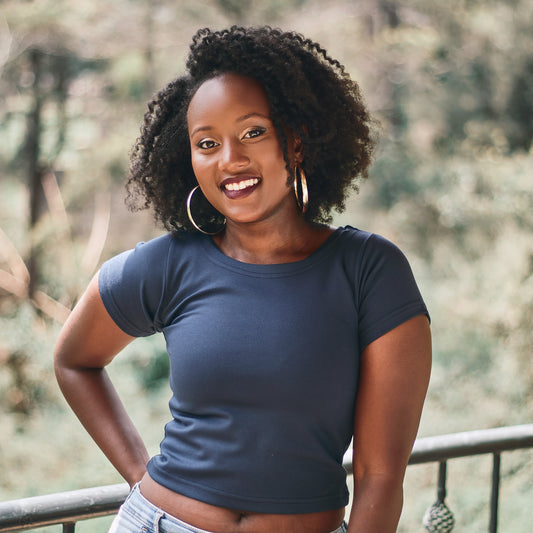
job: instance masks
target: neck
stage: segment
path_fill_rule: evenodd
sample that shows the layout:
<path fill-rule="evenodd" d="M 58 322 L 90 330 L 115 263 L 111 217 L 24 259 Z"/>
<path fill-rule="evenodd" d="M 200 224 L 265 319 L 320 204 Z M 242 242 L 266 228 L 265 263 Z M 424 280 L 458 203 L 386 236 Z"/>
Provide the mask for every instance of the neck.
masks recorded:
<path fill-rule="evenodd" d="M 258 264 L 270 264 L 294 262 L 304 259 L 319 247 L 327 238 L 332 231 L 330 227 L 307 223 L 299 214 L 296 219 L 290 223 L 275 226 L 263 223 L 245 224 L 235 224 L 228 220 L 224 233 L 213 238 L 215 242 L 222 252 L 234 259 L 244 262 Z"/>

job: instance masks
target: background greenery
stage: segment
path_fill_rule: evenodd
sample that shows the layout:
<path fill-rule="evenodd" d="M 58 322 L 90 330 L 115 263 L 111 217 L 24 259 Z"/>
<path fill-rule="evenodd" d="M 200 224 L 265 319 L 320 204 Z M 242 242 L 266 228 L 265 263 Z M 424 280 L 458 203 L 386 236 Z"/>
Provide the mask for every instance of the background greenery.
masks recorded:
<path fill-rule="evenodd" d="M 121 481 L 81 428 L 59 394 L 51 369 L 51 355 L 58 328 L 103 259 L 160 233 L 147 213 L 128 214 L 122 201 L 128 151 L 135 139 L 149 95 L 181 72 L 189 40 L 198 27 L 266 23 L 301 32 L 324 45 L 360 83 L 369 105 L 381 123 L 381 141 L 371 177 L 335 221 L 378 232 L 397 243 L 408 255 L 432 315 L 435 361 L 430 390 L 421 425 L 420 436 L 531 422 L 533 318 L 533 162 L 530 154 L 533 135 L 533 4 L 528 0 L 368 0 L 364 2 L 341 0 L 179 0 L 39 0 L 31 1 L 5 0 L 0 2 L 0 399 L 0 501 Z M 162 339 L 137 340 L 109 369 L 151 451 L 156 452 L 167 413 L 166 359 Z M 456 460 L 449 464 L 448 501 L 457 518 L 456 531 L 483 531 L 488 523 L 490 457 Z M 533 469 L 530 452 L 504 454 L 500 523 L 504 532 L 530 531 Z M 399 532 L 422 531 L 421 516 L 435 498 L 436 465 L 408 468 L 405 509 Z M 105 530 L 108 518 L 79 527 L 81 531 Z"/>

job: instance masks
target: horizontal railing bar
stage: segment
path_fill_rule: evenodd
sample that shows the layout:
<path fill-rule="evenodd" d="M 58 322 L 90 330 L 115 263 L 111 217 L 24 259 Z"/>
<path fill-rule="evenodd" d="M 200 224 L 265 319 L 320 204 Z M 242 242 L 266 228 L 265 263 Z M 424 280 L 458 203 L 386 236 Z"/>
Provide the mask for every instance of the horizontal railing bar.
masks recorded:
<path fill-rule="evenodd" d="M 56 524 L 68 523 L 115 513 L 129 492 L 128 484 L 121 484 L 98 487 L 4 502 L 0 502 L 0 533 L 20 531 Z M 416 441 L 408 464 L 417 464 L 431 462 L 442 462 L 448 459 L 490 453 L 495 453 L 533 447 L 533 424 L 472 431 L 441 436 L 421 438 Z M 343 464 L 348 472 L 352 472 L 352 451 L 348 450 L 345 454 Z"/>
<path fill-rule="evenodd" d="M 525 448 L 533 447 L 533 424 L 471 431 L 441 436 L 421 438 L 416 441 L 408 464 L 417 464 L 444 460 L 461 457 L 507 451 Z"/>
<path fill-rule="evenodd" d="M 118 484 L 34 497 L 4 502 L 0 502 L 0 531 L 4 533 L 19 531 L 56 524 L 72 522 L 111 514 L 115 513 L 130 491 L 127 483 Z"/>
<path fill-rule="evenodd" d="M 420 438 L 416 440 L 410 457 L 409 464 L 418 464 L 432 462 L 440 462 L 454 458 L 500 452 L 533 447 L 533 424 L 521 425 L 464 432 L 440 436 Z M 352 452 L 350 448 L 344 456 L 343 466 L 351 473 L 352 469 Z"/>

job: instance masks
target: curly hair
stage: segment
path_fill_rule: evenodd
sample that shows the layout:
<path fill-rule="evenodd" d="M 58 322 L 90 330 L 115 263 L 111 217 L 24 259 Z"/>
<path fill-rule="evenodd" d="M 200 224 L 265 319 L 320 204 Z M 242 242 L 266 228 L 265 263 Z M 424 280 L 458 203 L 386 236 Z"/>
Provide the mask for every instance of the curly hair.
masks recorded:
<path fill-rule="evenodd" d="M 243 75 L 259 82 L 265 91 L 271 110 L 271 117 L 281 145 L 288 171 L 287 131 L 291 132 L 302 141 L 304 159 L 301 165 L 307 177 L 309 202 L 306 219 L 315 222 L 330 222 L 332 208 L 342 212 L 349 189 L 357 189 L 358 179 L 367 177 L 374 147 L 371 118 L 363 102 L 358 84 L 352 80 L 338 61 L 330 57 L 320 45 L 298 34 L 268 27 L 246 28 L 234 26 L 221 31 L 200 29 L 193 38 L 186 64 L 187 74 L 172 81 L 149 102 L 140 136 L 132 149 L 127 202 L 132 210 L 153 207 L 155 218 L 168 230 L 194 231 L 186 212 L 186 199 L 189 192 L 197 183 L 192 168 L 187 123 L 187 110 L 192 97 L 202 82 L 224 73 Z M 207 204 L 195 211 L 195 217 L 207 224 L 215 222 L 222 216 Z"/>

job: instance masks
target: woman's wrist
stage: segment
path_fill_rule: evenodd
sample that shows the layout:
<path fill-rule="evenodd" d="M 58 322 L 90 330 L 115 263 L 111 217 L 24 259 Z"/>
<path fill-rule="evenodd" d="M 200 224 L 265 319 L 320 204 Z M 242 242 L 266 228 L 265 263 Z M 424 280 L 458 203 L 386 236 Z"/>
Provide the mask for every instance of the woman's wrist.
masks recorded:
<path fill-rule="evenodd" d="M 354 490 L 354 496 L 347 533 L 395 533 L 403 506 L 403 484 L 396 479 L 387 479 L 382 476 L 377 476 L 370 479 L 359 480 L 358 486 Z"/>

